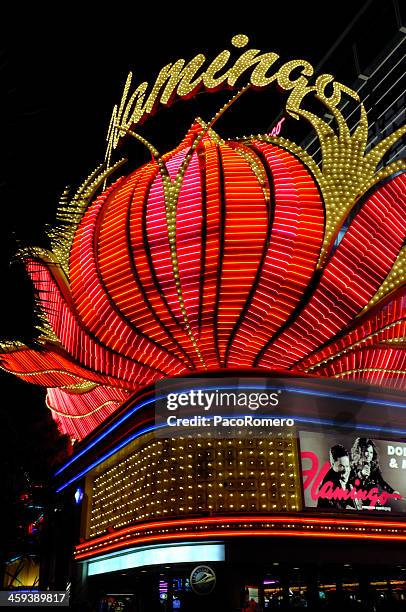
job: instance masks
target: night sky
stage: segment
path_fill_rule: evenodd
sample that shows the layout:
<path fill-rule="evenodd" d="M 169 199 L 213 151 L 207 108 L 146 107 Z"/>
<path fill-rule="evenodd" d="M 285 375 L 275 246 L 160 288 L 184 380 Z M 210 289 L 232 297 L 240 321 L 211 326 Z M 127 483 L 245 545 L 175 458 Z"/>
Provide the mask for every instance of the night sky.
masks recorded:
<path fill-rule="evenodd" d="M 21 265 L 10 263 L 19 245 L 47 246 L 43 227 L 54 222 L 58 199 L 66 185 L 77 186 L 104 158 L 106 132 L 113 105 L 120 100 L 121 90 L 129 70 L 133 70 L 135 81 L 153 81 L 162 66 L 181 57 L 189 59 L 200 51 L 212 59 L 221 49 L 229 48 L 232 35 L 245 32 L 250 38 L 250 47 L 278 52 L 283 60 L 298 58 L 308 59 L 316 68 L 364 4 L 355 2 L 341 2 L 317 12 L 318 3 L 267 3 L 259 8 L 252 2 L 253 13 L 248 16 L 249 2 L 244 9 L 231 9 L 229 22 L 219 20 L 207 5 L 198 15 L 195 3 L 181 13 L 183 22 L 179 22 L 182 5 L 172 4 L 162 12 L 159 4 L 150 4 L 150 14 L 145 8 L 140 15 L 133 8 L 129 13 L 112 5 L 108 14 L 87 19 L 80 13 L 55 16 L 31 9 L 32 14 L 23 11 L 7 24 L 0 45 L 1 148 L 3 157 L 0 173 L 1 228 L 0 271 L 2 286 L 0 338 L 29 339 L 33 334 L 30 293 Z M 194 115 L 208 119 L 231 94 L 224 92 L 214 97 L 203 94 L 190 101 L 177 103 L 172 109 L 162 109 L 138 130 L 163 152 L 174 147 L 187 130 Z M 1 372 L 3 416 L 9 410 L 13 415 L 4 427 L 13 426 L 17 444 L 23 444 L 33 425 L 42 419 L 45 412 L 43 391 Z M 253 93 L 218 126 L 219 133 L 226 136 L 263 131 L 272 124 L 278 111 L 279 94 Z M 353 68 L 349 60 L 354 36 L 370 36 L 372 45 L 379 51 L 387 41 L 387 28 L 394 29 L 393 15 L 387 12 L 392 2 L 373 0 L 377 12 L 370 33 L 363 23 L 362 34 L 354 33 L 343 42 L 347 54 L 333 53 L 323 64 L 320 72 L 330 72 L 350 87 L 354 80 Z M 135 142 L 128 147 L 132 168 L 146 160 L 145 151 Z"/>

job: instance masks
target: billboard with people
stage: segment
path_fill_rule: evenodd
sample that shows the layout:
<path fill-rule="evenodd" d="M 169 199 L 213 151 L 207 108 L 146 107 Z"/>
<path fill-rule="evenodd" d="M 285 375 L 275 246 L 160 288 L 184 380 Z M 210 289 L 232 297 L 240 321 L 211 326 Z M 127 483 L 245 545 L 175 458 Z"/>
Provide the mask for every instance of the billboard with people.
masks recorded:
<path fill-rule="evenodd" d="M 406 513 L 406 443 L 375 439 L 361 436 L 337 433 L 336 434 L 302 431 L 299 434 L 301 457 L 304 503 L 304 507 L 330 511 L 352 511 Z"/>

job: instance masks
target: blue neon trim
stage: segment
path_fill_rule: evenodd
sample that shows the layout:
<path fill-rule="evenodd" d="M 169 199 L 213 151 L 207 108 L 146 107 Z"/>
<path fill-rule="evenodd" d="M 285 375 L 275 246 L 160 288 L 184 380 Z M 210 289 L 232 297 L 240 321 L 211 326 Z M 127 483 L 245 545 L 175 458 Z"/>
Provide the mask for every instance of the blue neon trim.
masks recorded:
<path fill-rule="evenodd" d="M 66 463 L 54 473 L 56 477 L 58 475 L 96 444 L 105 437 L 133 414 L 145 406 L 164 398 L 166 396 L 162 395 L 161 396 L 150 398 L 136 405 L 118 420 L 75 455 Z M 334 394 L 324 391 L 317 391 L 295 387 L 285 387 L 283 390 L 296 393 L 302 393 L 306 395 L 322 397 L 330 397 L 334 399 L 342 399 L 350 401 L 362 402 L 368 404 L 382 405 L 406 409 L 406 403 L 396 402 L 392 402 L 376 399 L 367 399 L 356 396 L 349 396 L 345 394 Z M 232 390 L 236 390 L 236 386 L 218 386 L 199 387 L 199 390 L 206 391 L 214 389 Z M 252 389 L 257 390 L 261 390 L 265 388 L 264 386 L 252 385 L 246 385 L 241 387 L 237 387 L 237 390 Z M 281 386 L 269 386 L 265 389 L 280 390 Z M 196 390 L 188 387 L 187 391 Z M 186 391 L 178 390 L 178 394 Z"/>
<path fill-rule="evenodd" d="M 370 431 L 378 431 L 392 434 L 396 433 L 402 435 L 406 435 L 406 430 L 393 429 L 366 424 L 357 424 L 345 423 L 338 426 L 336 422 L 328 419 L 313 419 L 305 417 L 287 417 L 283 415 L 256 415 L 256 418 L 262 418 L 283 419 L 292 418 L 296 422 L 320 425 L 330 425 L 341 428 L 348 428 L 365 430 Z M 57 494 L 68 486 L 83 476 L 106 459 L 135 439 L 149 432 L 162 428 L 171 427 L 165 424 L 151 426 L 133 434 L 118 445 L 99 458 L 56 490 Z M 235 415 L 231 418 L 243 418 L 250 415 Z M 207 420 L 212 420 L 214 416 L 209 416 Z"/>
<path fill-rule="evenodd" d="M 262 415 L 255 414 L 255 419 L 256 418 L 288 419 L 292 419 L 296 422 L 300 422 L 312 424 L 333 426 L 339 428 L 365 429 L 373 431 L 378 431 L 392 434 L 396 433 L 402 435 L 406 435 L 406 430 L 395 429 L 366 424 L 340 423 L 339 425 L 336 421 L 328 419 L 320 419 L 305 417 L 289 417 L 285 415 Z M 254 415 L 233 415 L 229 418 L 243 418 L 246 416 L 254 416 Z M 207 420 L 213 420 L 212 416 L 207 417 Z M 227 416 L 223 417 L 227 419 Z M 162 425 L 158 426 L 162 428 Z"/>
<path fill-rule="evenodd" d="M 145 406 L 160 399 L 163 399 L 164 396 L 156 398 L 154 397 L 144 401 L 140 404 L 136 404 L 129 412 L 124 415 L 115 423 L 97 437 L 91 443 L 84 447 L 81 451 L 76 454 L 65 464 L 55 472 L 55 477 L 59 474 L 80 457 L 84 454 L 97 443 L 133 414 Z"/>
<path fill-rule="evenodd" d="M 327 425 L 331 425 L 337 428 L 359 429 L 366 430 L 382 432 L 393 434 L 406 435 L 406 430 L 397 429 L 382 427 L 376 425 L 364 424 L 343 423 L 337 424 L 337 422 L 325 419 L 316 419 L 312 420 L 305 417 L 299 417 L 294 419 L 296 421 L 313 424 Z"/>
<path fill-rule="evenodd" d="M 125 446 L 133 440 L 149 432 L 167 426 L 162 424 L 163 425 L 154 425 L 139 431 L 127 438 L 122 442 L 118 445 L 109 451 L 104 455 L 91 464 L 81 472 L 77 475 L 68 481 L 63 485 L 55 491 L 58 493 L 71 484 L 80 478 L 94 467 L 98 465 L 103 461 Z"/>
<path fill-rule="evenodd" d="M 318 392 L 310 390 L 305 391 L 299 388 L 295 388 L 293 387 L 285 390 L 297 392 L 302 392 L 306 395 L 313 395 L 323 397 L 330 397 L 336 399 L 340 399 L 371 404 L 388 406 L 406 409 L 406 403 L 398 402 L 392 402 L 383 400 L 375 399 L 367 399 L 356 396 L 351 396 L 344 394 L 334 394 L 327 392 Z"/>

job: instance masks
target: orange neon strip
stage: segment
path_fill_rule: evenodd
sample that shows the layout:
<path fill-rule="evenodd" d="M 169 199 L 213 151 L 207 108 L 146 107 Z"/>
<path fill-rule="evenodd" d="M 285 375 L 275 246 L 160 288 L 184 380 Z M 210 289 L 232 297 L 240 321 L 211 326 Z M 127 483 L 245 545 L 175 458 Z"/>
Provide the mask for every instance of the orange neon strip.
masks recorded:
<path fill-rule="evenodd" d="M 217 345 L 215 323 L 215 312 L 217 295 L 219 288 L 220 246 L 221 197 L 219 152 L 215 142 L 208 140 L 203 142 L 204 150 L 204 174 L 205 212 L 206 234 L 205 242 L 202 246 L 202 255 L 204 255 L 203 284 L 200 299 L 201 305 L 199 346 L 207 367 L 216 368 L 220 367 Z"/>
<path fill-rule="evenodd" d="M 400 175 L 381 187 L 367 199 L 355 217 L 341 242 L 323 272 L 319 285 L 298 317 L 263 354 L 255 365 L 268 368 L 289 368 L 349 324 L 360 311 L 365 307 L 381 285 L 392 267 L 403 244 L 406 227 L 406 220 L 401 193 L 404 189 L 405 177 Z"/>
<path fill-rule="evenodd" d="M 235 537 L 277 537 L 284 536 L 307 537 L 335 538 L 379 540 L 387 540 L 406 541 L 406 535 L 385 535 L 365 533 L 330 533 L 322 531 L 304 531 L 303 530 L 292 530 L 268 531 L 270 530 L 226 531 L 218 530 L 214 531 L 197 533 L 195 532 L 183 532 L 179 534 L 155 535 L 136 538 L 126 541 L 126 546 L 147 543 L 157 541 L 216 538 Z M 74 557 L 78 560 L 98 555 L 122 547 L 122 543 L 117 543 L 102 548 L 96 551 L 79 554 Z"/>
<path fill-rule="evenodd" d="M 272 175 L 271 203 L 273 212 L 272 226 L 269 243 L 256 288 L 230 348 L 228 366 L 235 366 L 252 364 L 257 354 L 289 316 L 300 300 L 315 268 L 323 239 L 324 225 L 324 216 L 322 202 L 313 179 L 300 162 L 289 153 L 272 145 L 261 143 L 251 148 L 256 154 L 261 152 Z"/>
<path fill-rule="evenodd" d="M 77 546 L 75 550 L 81 550 L 97 544 L 119 538 L 123 539 L 125 535 L 135 531 L 143 531 L 168 527 L 176 527 L 200 524 L 214 524 L 243 523 L 243 522 L 256 523 L 270 522 L 277 523 L 287 523 L 291 522 L 304 525 L 310 524 L 330 526 L 339 526 L 346 525 L 354 527 L 379 527 L 401 529 L 406 530 L 406 522 L 391 522 L 383 520 L 340 519 L 336 518 L 315 518 L 284 516 L 260 516 L 256 517 L 248 516 L 230 517 L 195 519 L 186 519 L 161 521 L 136 525 L 122 529 L 112 534 L 110 534 L 93 539 Z"/>
<path fill-rule="evenodd" d="M 313 371 L 314 367 L 318 367 L 323 364 L 323 360 L 337 359 L 344 351 L 353 350 L 362 343 L 362 346 L 375 345 L 391 339 L 404 337 L 406 334 L 405 326 L 406 322 L 404 318 L 405 314 L 405 308 L 404 304 L 406 293 L 406 287 L 402 287 L 394 294 L 389 302 L 385 301 L 372 310 L 366 317 L 356 321 L 354 327 L 346 334 L 319 351 L 304 359 L 300 364 L 300 369 L 307 371 Z"/>
<path fill-rule="evenodd" d="M 234 326 L 238 324 L 239 318 L 248 298 L 260 264 L 267 233 L 268 215 L 263 191 L 257 177 L 247 161 L 227 144 L 220 147 L 220 155 L 224 180 L 225 216 L 223 220 L 224 238 L 221 269 L 220 289 L 217 316 L 217 337 L 221 364 L 225 365 L 225 354 L 228 342 Z"/>

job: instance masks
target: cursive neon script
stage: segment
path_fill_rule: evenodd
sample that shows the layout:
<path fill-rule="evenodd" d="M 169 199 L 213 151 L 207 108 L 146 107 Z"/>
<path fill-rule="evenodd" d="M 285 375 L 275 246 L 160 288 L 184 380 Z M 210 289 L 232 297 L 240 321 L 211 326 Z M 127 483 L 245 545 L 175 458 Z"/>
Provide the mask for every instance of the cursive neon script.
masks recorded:
<path fill-rule="evenodd" d="M 285 117 L 282 117 L 271 131 L 270 134 L 272 136 L 277 136 L 281 133 L 282 127 L 283 122 L 284 124 L 285 118 Z"/>
<path fill-rule="evenodd" d="M 244 49 L 249 44 L 249 38 L 241 34 L 233 37 L 231 44 L 236 48 L 241 49 L 241 53 L 235 60 L 230 50 L 222 50 L 210 63 L 201 52 L 189 61 L 180 59 L 163 67 L 152 86 L 146 81 L 133 86 L 133 74 L 129 72 L 123 91 L 120 103 L 114 106 L 109 126 L 107 138 L 108 146 L 106 155 L 107 159 L 130 129 L 141 123 L 156 110 L 160 103 L 166 107 L 178 98 L 190 98 L 202 89 L 209 92 L 225 88 L 235 88 L 245 75 L 245 83 L 256 88 L 264 88 L 275 82 L 282 90 L 290 92 L 285 108 L 293 117 L 298 118 L 295 112 L 299 109 L 304 97 L 313 91 L 318 98 L 326 100 L 334 107 L 338 105 L 344 92 L 359 102 L 359 96 L 355 91 L 336 81 L 331 74 L 322 74 L 317 77 L 313 85 L 309 85 L 310 79 L 314 74 L 314 69 L 310 63 L 301 59 L 290 60 L 280 66 L 278 53 L 272 52 L 262 52 L 258 49 Z"/>
<path fill-rule="evenodd" d="M 368 490 L 357 488 L 361 482 L 357 479 L 356 479 L 351 489 L 344 489 L 339 486 L 337 486 L 331 481 L 326 481 L 321 487 L 317 494 L 317 498 L 332 500 L 355 500 L 368 501 L 375 505 L 379 503 L 382 506 L 386 504 L 389 499 L 402 499 L 402 495 L 395 493 L 389 493 L 382 490 L 381 494 L 376 486 Z"/>

